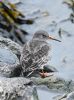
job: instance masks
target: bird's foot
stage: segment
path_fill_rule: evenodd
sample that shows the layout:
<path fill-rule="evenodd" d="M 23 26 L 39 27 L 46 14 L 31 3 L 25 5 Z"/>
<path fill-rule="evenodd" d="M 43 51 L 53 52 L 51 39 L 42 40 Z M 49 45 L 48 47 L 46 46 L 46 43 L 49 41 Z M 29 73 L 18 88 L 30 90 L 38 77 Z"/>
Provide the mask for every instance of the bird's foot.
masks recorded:
<path fill-rule="evenodd" d="M 46 72 L 44 72 L 43 68 L 41 72 L 39 72 L 39 73 L 42 78 L 44 78 L 48 76 L 48 73 Z"/>
<path fill-rule="evenodd" d="M 41 72 L 39 73 L 42 78 L 45 78 L 49 76 L 49 73 L 47 72 Z"/>

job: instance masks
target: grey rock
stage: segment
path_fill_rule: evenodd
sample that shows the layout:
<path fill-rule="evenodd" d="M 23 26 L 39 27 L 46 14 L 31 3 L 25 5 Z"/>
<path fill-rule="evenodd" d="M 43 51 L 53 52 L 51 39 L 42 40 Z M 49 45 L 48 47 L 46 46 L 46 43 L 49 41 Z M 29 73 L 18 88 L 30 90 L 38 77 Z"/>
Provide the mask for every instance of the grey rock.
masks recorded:
<path fill-rule="evenodd" d="M 74 100 L 74 91 L 70 93 L 69 93 L 66 99 L 67 100 Z"/>
<path fill-rule="evenodd" d="M 0 36 L 0 47 L 6 48 L 4 47 L 6 47 L 10 49 L 11 51 L 12 49 L 12 52 L 18 56 L 22 55 L 21 54 L 22 47 L 18 44 L 11 40 L 7 38 L 4 38 Z"/>
<path fill-rule="evenodd" d="M 50 65 L 45 65 L 44 68 L 46 71 L 51 72 L 58 72 L 58 70 L 54 67 Z"/>
<path fill-rule="evenodd" d="M 33 95 L 33 90 L 34 90 L 32 86 L 30 84 L 33 82 L 31 80 L 21 77 L 17 78 L 0 78 L 0 100 L 31 100 L 31 99 Z"/>
<path fill-rule="evenodd" d="M 19 61 L 16 55 L 14 53 L 13 54 L 11 50 L 4 48 L 0 48 L 0 62 L 6 63 L 12 65 L 16 63 L 19 63 Z"/>
<path fill-rule="evenodd" d="M 6 38 L 0 37 L 0 76 L 9 77 L 13 76 L 17 76 L 15 75 L 14 74 L 13 72 L 15 68 L 16 70 L 19 64 L 19 60 L 21 53 L 22 47 L 16 43 L 12 41 L 11 40 Z M 19 73 L 17 69 L 17 73 L 16 74 L 18 73 Z"/>

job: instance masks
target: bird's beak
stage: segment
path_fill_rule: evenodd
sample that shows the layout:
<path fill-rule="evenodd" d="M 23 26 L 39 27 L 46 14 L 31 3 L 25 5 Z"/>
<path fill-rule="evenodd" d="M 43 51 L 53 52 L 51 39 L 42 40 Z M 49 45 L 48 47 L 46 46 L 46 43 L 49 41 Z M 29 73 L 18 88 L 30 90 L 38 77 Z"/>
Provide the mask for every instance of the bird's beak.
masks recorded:
<path fill-rule="evenodd" d="M 61 41 L 57 39 L 50 36 L 49 35 L 49 39 L 55 40 L 56 41 L 61 42 Z"/>

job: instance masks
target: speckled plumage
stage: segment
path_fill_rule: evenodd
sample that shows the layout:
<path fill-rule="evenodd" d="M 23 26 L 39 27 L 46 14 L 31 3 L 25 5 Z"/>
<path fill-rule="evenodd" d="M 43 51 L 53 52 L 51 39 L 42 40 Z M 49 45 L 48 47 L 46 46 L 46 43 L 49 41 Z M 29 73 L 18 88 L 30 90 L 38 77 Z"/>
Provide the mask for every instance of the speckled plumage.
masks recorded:
<path fill-rule="evenodd" d="M 24 72 L 29 70 L 29 69 L 34 67 L 35 68 L 40 68 L 41 67 L 48 62 L 48 54 L 50 50 L 50 46 L 49 45 L 46 41 L 46 40 L 41 37 L 40 38 L 38 37 L 33 37 L 31 41 L 26 43 L 23 48 L 22 54 L 21 55 L 20 62 L 22 66 Z M 41 32 L 43 31 L 38 31 L 42 34 L 41 35 L 43 34 Z M 45 31 L 42 32 L 46 33 L 45 32 Z"/>

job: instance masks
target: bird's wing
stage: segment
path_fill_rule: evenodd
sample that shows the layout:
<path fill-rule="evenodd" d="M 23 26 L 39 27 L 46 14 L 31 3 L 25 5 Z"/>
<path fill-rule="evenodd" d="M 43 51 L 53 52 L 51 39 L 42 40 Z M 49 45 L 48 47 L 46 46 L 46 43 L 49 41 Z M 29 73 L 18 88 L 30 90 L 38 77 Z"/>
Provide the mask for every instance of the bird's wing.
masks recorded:
<path fill-rule="evenodd" d="M 50 47 L 48 43 L 44 41 L 36 40 L 35 40 L 31 42 L 30 45 L 30 49 L 33 54 L 33 59 L 34 57 L 33 62 L 36 63 L 38 65 L 40 65 L 47 62 L 48 57 L 48 53 L 50 49 Z"/>
<path fill-rule="evenodd" d="M 44 45 L 40 47 L 40 49 L 35 52 L 34 55 L 35 62 L 37 62 L 40 66 L 44 64 L 48 61 L 48 57 L 49 47 L 48 45 Z"/>
<path fill-rule="evenodd" d="M 39 67 L 48 61 L 46 61 L 48 55 L 49 49 L 49 47 L 46 43 L 34 41 L 34 42 L 31 43 L 31 42 L 26 43 L 24 46 L 20 61 L 21 61 L 22 65 L 22 69 L 23 67 L 24 71 L 29 70 L 29 69 L 34 67 L 35 68 Z"/>
<path fill-rule="evenodd" d="M 33 54 L 30 49 L 30 42 L 27 42 L 24 46 L 22 51 L 20 59 L 20 63 L 22 67 L 24 72 L 26 71 L 30 71 L 29 70 L 32 66 L 33 65 L 33 61 L 34 57 L 33 59 Z"/>
<path fill-rule="evenodd" d="M 22 52 L 21 54 L 20 61 L 21 62 L 25 59 L 26 59 L 29 54 L 30 54 L 30 49 L 28 41 L 26 44 L 25 42 L 25 46 L 24 44 Z"/>

